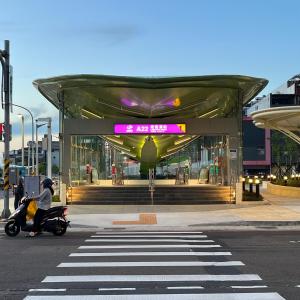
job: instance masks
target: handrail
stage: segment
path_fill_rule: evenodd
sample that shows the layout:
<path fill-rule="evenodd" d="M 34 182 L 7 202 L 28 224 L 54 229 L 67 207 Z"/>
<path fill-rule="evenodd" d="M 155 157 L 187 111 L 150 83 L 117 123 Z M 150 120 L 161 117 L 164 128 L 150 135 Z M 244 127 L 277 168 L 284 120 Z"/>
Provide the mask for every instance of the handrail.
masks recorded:
<path fill-rule="evenodd" d="M 154 169 L 152 168 L 150 169 L 149 170 L 149 189 L 151 197 L 151 205 L 155 204 L 154 203 L 154 190 L 155 192 L 154 184 L 155 186 L 154 179 Z"/>

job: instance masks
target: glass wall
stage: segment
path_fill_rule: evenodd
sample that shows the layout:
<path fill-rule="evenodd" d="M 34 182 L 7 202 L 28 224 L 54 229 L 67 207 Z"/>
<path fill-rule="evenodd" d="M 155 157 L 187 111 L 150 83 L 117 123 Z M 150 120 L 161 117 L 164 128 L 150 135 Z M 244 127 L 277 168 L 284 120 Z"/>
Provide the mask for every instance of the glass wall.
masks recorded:
<path fill-rule="evenodd" d="M 125 179 L 140 179 L 140 163 L 114 148 L 107 142 L 99 136 L 72 136 L 71 159 L 71 168 L 69 173 L 70 181 L 75 184 L 97 183 L 97 180 L 106 180 L 111 179 L 115 168 Z M 156 179 L 175 179 L 179 171 L 184 169 L 190 179 L 195 179 L 200 182 L 203 178 L 203 183 L 222 184 L 227 184 L 227 177 L 226 136 L 205 136 L 200 137 L 189 144 L 176 153 L 169 156 L 157 163 L 155 173 Z"/>

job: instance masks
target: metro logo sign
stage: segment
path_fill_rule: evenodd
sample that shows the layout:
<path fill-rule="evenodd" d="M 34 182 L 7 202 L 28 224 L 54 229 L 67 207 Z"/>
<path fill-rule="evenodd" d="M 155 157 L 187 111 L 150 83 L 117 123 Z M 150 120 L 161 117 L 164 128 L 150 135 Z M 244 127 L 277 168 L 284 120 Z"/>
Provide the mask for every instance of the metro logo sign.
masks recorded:
<path fill-rule="evenodd" d="M 114 133 L 117 134 L 170 134 L 185 134 L 186 132 L 186 124 L 114 124 Z"/>

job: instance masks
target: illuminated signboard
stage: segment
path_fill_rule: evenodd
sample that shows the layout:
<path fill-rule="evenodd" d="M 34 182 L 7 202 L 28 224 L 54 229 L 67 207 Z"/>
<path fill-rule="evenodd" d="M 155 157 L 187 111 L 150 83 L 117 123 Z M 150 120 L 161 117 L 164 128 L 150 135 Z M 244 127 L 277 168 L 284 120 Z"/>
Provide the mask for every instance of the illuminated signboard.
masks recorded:
<path fill-rule="evenodd" d="M 114 124 L 114 133 L 117 134 L 185 134 L 186 132 L 186 124 Z"/>

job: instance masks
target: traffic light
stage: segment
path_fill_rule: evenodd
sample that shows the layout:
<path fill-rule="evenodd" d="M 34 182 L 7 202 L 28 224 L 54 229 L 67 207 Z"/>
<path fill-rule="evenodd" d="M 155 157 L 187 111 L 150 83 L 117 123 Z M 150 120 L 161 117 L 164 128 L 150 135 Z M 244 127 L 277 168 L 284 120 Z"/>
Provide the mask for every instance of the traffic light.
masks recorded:
<path fill-rule="evenodd" d="M 5 125 L 5 123 L 0 123 L 0 141 L 5 141 L 5 138 L 8 137 L 9 137 L 10 142 L 12 138 L 11 135 L 12 126 L 10 123 L 9 128 L 9 130 L 6 130 Z"/>
<path fill-rule="evenodd" d="M 4 128 L 4 123 L 0 123 L 0 141 L 4 141 L 4 134 L 3 136 Z"/>

